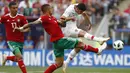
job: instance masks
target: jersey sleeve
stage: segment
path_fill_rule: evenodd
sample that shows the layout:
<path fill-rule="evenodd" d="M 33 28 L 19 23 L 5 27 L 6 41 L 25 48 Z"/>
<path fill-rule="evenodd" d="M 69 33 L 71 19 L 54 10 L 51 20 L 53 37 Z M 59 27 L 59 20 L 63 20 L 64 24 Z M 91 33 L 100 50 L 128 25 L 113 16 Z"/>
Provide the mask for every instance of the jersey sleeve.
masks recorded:
<path fill-rule="evenodd" d="M 70 11 L 70 5 L 65 11 L 62 16 L 69 17 L 69 16 L 71 12 L 70 13 L 71 9 Z"/>
<path fill-rule="evenodd" d="M 4 23 L 5 19 L 4 15 L 3 17 L 2 15 L 0 18 L 0 23 Z"/>
<path fill-rule="evenodd" d="M 40 21 L 42 24 L 42 20 L 41 17 L 37 19 L 39 20 L 37 21 Z"/>
<path fill-rule="evenodd" d="M 28 22 L 25 16 L 23 16 L 22 21 L 23 26 L 24 25 L 28 23 Z"/>
<path fill-rule="evenodd" d="M 37 20 L 41 22 L 41 23 L 46 22 L 46 20 L 45 16 L 42 16 Z"/>

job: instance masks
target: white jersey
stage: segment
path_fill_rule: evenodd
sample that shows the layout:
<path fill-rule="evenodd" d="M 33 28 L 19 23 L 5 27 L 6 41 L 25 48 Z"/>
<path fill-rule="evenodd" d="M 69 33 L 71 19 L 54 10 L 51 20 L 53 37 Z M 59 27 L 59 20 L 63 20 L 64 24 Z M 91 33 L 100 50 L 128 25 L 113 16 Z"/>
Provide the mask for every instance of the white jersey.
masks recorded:
<path fill-rule="evenodd" d="M 71 20 L 66 23 L 66 27 L 77 27 L 76 23 L 77 25 L 76 21 L 77 23 L 77 17 L 78 15 L 75 11 L 74 6 L 77 4 L 73 4 L 69 6 L 65 11 L 62 16 L 69 17 L 74 17 L 75 19 L 75 21 L 73 21 Z"/>
<path fill-rule="evenodd" d="M 77 37 L 81 29 L 78 29 L 77 27 L 77 23 L 78 15 L 75 10 L 74 7 L 74 6 L 78 4 L 73 4 L 69 6 L 65 11 L 62 16 L 69 17 L 74 17 L 75 19 L 75 21 L 73 21 L 71 20 L 66 22 L 66 27 L 62 27 L 62 31 L 66 37 Z"/>

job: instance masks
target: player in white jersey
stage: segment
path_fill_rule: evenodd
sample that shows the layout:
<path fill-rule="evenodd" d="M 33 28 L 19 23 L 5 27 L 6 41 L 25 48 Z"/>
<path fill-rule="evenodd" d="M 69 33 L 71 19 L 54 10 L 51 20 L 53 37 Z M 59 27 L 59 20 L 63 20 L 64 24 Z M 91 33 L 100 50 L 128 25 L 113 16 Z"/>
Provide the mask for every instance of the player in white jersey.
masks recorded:
<path fill-rule="evenodd" d="M 78 3 L 80 4 L 73 4 L 68 7 L 65 11 L 61 17 L 61 20 L 66 20 L 67 21 L 65 27 L 62 27 L 62 30 L 65 36 L 68 37 L 83 37 L 87 39 L 92 40 L 99 42 L 100 42 L 101 45 L 105 42 L 111 38 L 96 37 L 92 35 L 81 29 L 77 28 L 77 23 L 76 22 L 78 15 L 82 14 L 81 15 L 85 18 L 83 19 L 89 23 L 88 26 L 90 30 L 91 26 L 91 23 L 88 16 L 86 12 L 86 6 L 82 3 Z M 64 62 L 63 68 L 63 72 L 66 73 L 66 69 L 68 64 L 76 55 L 80 50 L 81 49 L 75 48 L 77 49 L 73 49 L 68 56 L 67 60 L 65 61 Z M 101 53 L 103 49 L 101 49 L 100 52 L 97 53 Z"/>

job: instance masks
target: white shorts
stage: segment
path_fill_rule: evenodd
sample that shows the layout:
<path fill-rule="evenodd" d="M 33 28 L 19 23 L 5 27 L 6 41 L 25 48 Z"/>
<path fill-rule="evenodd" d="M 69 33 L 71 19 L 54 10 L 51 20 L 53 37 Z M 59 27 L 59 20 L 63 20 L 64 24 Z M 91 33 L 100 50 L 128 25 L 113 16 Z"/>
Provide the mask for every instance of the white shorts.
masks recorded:
<path fill-rule="evenodd" d="M 76 37 L 77 38 L 79 33 L 81 30 L 81 29 L 74 27 L 64 27 L 66 28 L 62 28 L 62 31 L 65 37 L 74 37 L 75 38 Z"/>

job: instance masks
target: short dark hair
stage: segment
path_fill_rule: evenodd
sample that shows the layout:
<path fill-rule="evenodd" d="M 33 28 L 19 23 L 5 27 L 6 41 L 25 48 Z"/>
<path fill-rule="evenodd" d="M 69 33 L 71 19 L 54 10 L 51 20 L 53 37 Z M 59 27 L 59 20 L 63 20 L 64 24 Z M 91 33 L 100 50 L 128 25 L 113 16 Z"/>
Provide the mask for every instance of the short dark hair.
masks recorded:
<path fill-rule="evenodd" d="M 17 5 L 17 3 L 13 1 L 12 0 L 9 4 L 9 8 L 10 7 L 13 5 Z"/>
<path fill-rule="evenodd" d="M 77 6 L 78 9 L 84 11 L 86 10 L 86 7 L 84 3 L 79 3 Z"/>
<path fill-rule="evenodd" d="M 42 12 L 45 13 L 48 9 L 49 7 L 50 9 L 50 5 L 48 4 L 43 4 L 41 7 Z"/>

